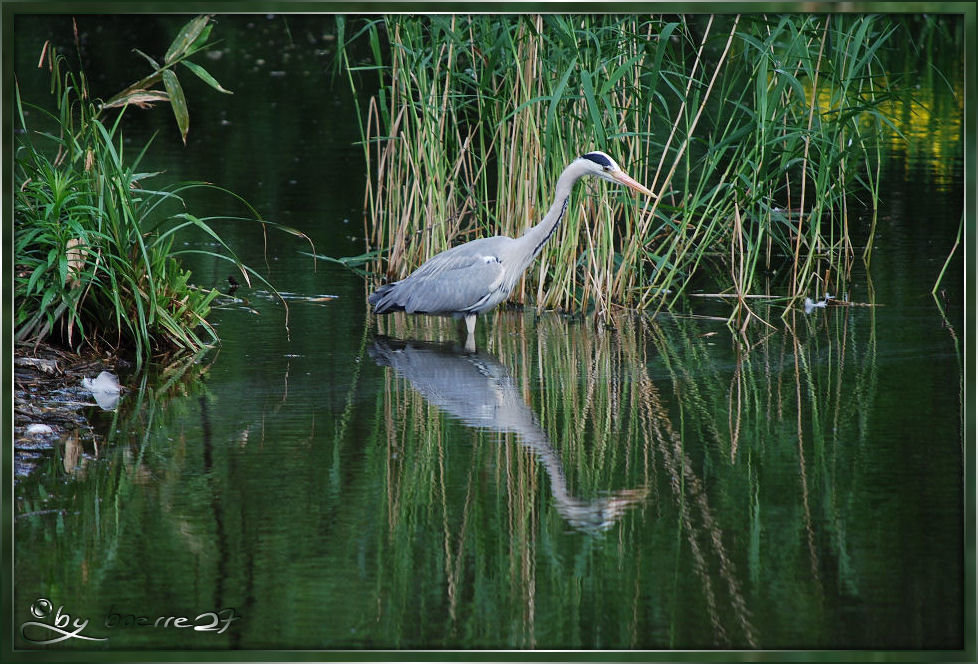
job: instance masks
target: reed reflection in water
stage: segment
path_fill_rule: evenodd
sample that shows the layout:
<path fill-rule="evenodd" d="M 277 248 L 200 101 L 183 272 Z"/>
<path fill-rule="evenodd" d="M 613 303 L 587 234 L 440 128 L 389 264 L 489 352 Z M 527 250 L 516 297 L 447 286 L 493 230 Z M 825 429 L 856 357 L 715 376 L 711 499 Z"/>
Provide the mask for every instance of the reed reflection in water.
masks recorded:
<path fill-rule="evenodd" d="M 467 477 L 445 478 L 445 465 L 458 471 L 460 465 L 442 461 L 452 436 L 442 430 L 445 416 L 477 431 L 513 436 L 546 470 L 556 513 L 578 531 L 595 534 L 615 529 L 615 540 L 604 538 L 594 545 L 602 552 L 583 569 L 557 560 L 573 558 L 574 542 L 560 542 L 546 513 L 537 512 L 538 488 L 531 473 L 512 458 L 505 438 L 496 459 L 484 450 L 473 452 L 472 465 L 484 464 L 496 470 L 498 491 L 505 491 L 507 517 L 494 517 L 479 525 L 504 524 L 510 531 L 494 534 L 514 542 L 504 559 L 491 563 L 518 573 L 519 586 L 510 589 L 511 610 L 523 617 L 521 629 L 506 640 L 521 647 L 551 647 L 558 643 L 548 625 L 535 628 L 539 604 L 595 623 L 586 629 L 608 630 L 599 624 L 612 621 L 618 637 L 603 636 L 596 642 L 579 632 L 569 641 L 583 647 L 665 647 L 677 635 L 673 627 L 650 626 L 665 607 L 683 614 L 682 603 L 702 607 L 710 635 L 694 637 L 701 646 L 758 645 L 738 566 L 710 494 L 682 436 L 683 424 L 673 425 L 668 392 L 662 393 L 648 366 L 656 362 L 653 330 L 659 328 L 645 319 L 623 319 L 617 332 L 601 331 L 554 316 L 537 319 L 498 315 L 482 352 L 468 354 L 454 341 L 450 323 L 396 316 L 381 323 L 388 334 L 441 340 L 433 342 L 378 337 L 369 355 L 379 364 L 392 367 L 385 398 L 390 460 L 388 491 L 392 537 L 403 542 L 402 524 L 413 510 L 406 501 L 415 482 L 468 482 L 464 506 L 442 506 L 444 512 L 462 511 L 462 533 L 446 533 L 446 550 L 453 558 L 448 575 L 459 572 L 478 545 L 464 533 L 468 522 L 484 516 L 498 500 L 471 480 L 486 469 L 468 469 Z M 418 467 L 426 465 L 422 448 L 437 458 L 429 478 L 418 478 Z M 449 602 L 454 606 L 456 589 L 448 578 Z M 575 588 L 584 575 L 587 600 Z M 683 564 L 677 568 L 675 555 L 682 549 Z M 539 587 L 558 594 L 540 597 Z M 600 495 L 585 500 L 574 495 Z"/>
<path fill-rule="evenodd" d="M 607 496 L 586 500 L 571 496 L 560 455 L 523 399 L 508 370 L 489 352 L 464 350 L 456 344 L 433 343 L 416 340 L 401 341 L 385 337 L 378 337 L 368 352 L 378 365 L 391 367 L 430 403 L 469 426 L 501 433 L 514 433 L 522 444 L 535 454 L 547 473 L 557 510 L 570 525 L 584 532 L 606 531 L 614 525 L 628 507 L 644 499 L 648 492 L 646 488 L 624 489 Z"/>
<path fill-rule="evenodd" d="M 933 339 L 930 354 L 909 361 L 902 343 L 879 347 L 877 309 L 839 306 L 788 318 L 781 329 L 737 334 L 718 321 L 626 315 L 612 321 L 614 331 L 553 316 L 495 315 L 479 354 L 462 354 L 451 322 L 395 317 L 380 323 L 382 334 L 437 342 L 377 340 L 371 356 L 390 367 L 383 399 L 388 441 L 388 505 L 392 540 L 405 542 L 404 520 L 438 519 L 412 503 L 418 482 L 459 482 L 462 491 L 441 490 L 445 537 L 448 600 L 504 591 L 510 623 L 495 642 L 468 616 L 451 613 L 449 633 L 480 633 L 482 644 L 528 647 L 746 647 L 751 648 L 872 647 L 953 641 L 960 612 L 943 598 L 960 594 L 960 487 L 945 480 L 961 468 L 960 445 L 930 445 L 925 463 L 912 435 L 922 416 L 911 402 L 898 417 L 884 407 L 891 395 L 880 387 L 915 374 L 921 389 L 937 394 L 930 378 L 947 383 L 940 405 L 954 421 L 960 363 L 946 355 L 954 339 Z M 616 495 L 630 501 L 614 514 L 616 525 L 591 512 L 591 533 L 599 523 L 615 535 L 594 540 L 601 553 L 582 566 L 569 563 L 578 544 L 560 534 L 541 505 L 531 469 L 513 462 L 510 445 L 486 446 L 478 433 L 468 462 L 449 450 L 459 441 L 450 421 L 515 439 L 547 473 L 556 514 L 576 528 L 586 530 L 566 509 L 596 502 L 575 497 L 625 486 Z M 457 585 L 484 565 L 516 575 L 509 587 L 479 588 L 487 580 L 476 571 L 475 587 Z M 467 530 L 489 528 L 511 546 L 485 549 Z M 929 626 L 923 641 L 892 627 L 908 620 Z M 554 628 L 552 610 L 583 620 L 568 632 Z M 955 435 L 954 427 L 942 433 L 932 415 L 926 427 L 935 443 Z M 495 490 L 478 480 L 495 472 Z M 907 588 L 907 573 L 920 581 Z"/>
<path fill-rule="evenodd" d="M 333 370 L 325 407 L 322 374 L 294 370 L 294 358 L 266 358 L 261 380 L 249 388 L 217 361 L 169 370 L 126 395 L 109 419 L 111 439 L 78 463 L 76 445 L 69 443 L 46 484 L 47 502 L 38 502 L 39 487 L 25 479 L 16 515 L 20 582 L 15 604 L 27 611 L 39 587 L 82 615 L 100 616 L 123 607 L 162 615 L 176 604 L 234 606 L 243 617 L 218 645 L 239 648 L 530 648 L 545 649 L 886 648 L 954 647 L 962 636 L 961 347 L 950 321 L 938 327 L 930 310 L 829 306 L 805 317 L 800 311 L 777 330 L 753 326 L 742 336 L 716 320 L 622 315 L 608 320 L 616 329 L 556 316 L 498 312 L 479 333 L 479 354 L 460 353 L 454 321 L 395 316 L 377 321 L 380 338 L 364 327 L 338 358 L 355 370 L 348 375 Z M 156 631 L 114 631 L 116 647 L 172 647 L 173 635 Z M 315 349 L 322 336 L 296 334 Z M 59 474 L 79 466 L 69 484 Z"/>

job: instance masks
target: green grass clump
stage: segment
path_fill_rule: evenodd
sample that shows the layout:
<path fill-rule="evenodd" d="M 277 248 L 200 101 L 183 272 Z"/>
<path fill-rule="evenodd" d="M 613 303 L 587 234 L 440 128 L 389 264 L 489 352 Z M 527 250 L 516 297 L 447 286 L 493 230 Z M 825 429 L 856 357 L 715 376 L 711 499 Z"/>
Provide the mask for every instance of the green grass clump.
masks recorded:
<path fill-rule="evenodd" d="M 878 199 L 879 141 L 889 122 L 880 109 L 893 94 L 878 55 L 899 26 L 881 15 L 791 15 L 777 16 L 624 16 L 620 15 L 452 16 L 397 16 L 339 22 L 349 82 L 357 92 L 377 75 L 378 92 L 361 95 L 360 121 L 369 173 L 367 196 L 367 251 L 387 250 L 387 264 L 374 266 L 391 278 L 401 278 L 432 255 L 462 241 L 496 233 L 517 236 L 539 219 L 550 204 L 557 175 L 572 158 L 594 148 L 609 152 L 630 174 L 660 194 L 653 202 L 614 192 L 574 197 L 564 223 L 513 297 L 517 300 L 535 299 L 537 307 L 576 311 L 620 305 L 639 308 L 670 306 L 700 274 L 737 298 L 738 307 L 774 273 L 785 295 L 797 297 L 840 285 L 855 254 L 849 206 L 855 201 L 873 211 Z"/>
<path fill-rule="evenodd" d="M 174 40 L 161 65 L 147 55 L 155 71 L 103 104 L 90 98 L 84 72 L 65 71 L 65 58 L 47 44 L 43 55 L 51 70 L 56 113 L 32 106 L 55 131 L 40 131 L 28 127 L 18 88 L 16 104 L 22 134 L 16 149 L 15 178 L 15 340 L 33 344 L 53 337 L 70 345 L 104 342 L 133 349 L 138 365 L 156 352 L 178 349 L 196 351 L 219 340 L 214 329 L 206 320 L 217 291 L 193 286 L 190 272 L 181 265 L 180 255 L 196 252 L 234 263 L 249 284 L 252 276 L 265 281 L 239 260 L 211 226 L 214 218 L 200 218 L 187 211 L 185 193 L 198 188 L 221 189 L 202 182 L 183 182 L 155 189 L 147 186 L 157 173 L 140 170 L 149 142 L 133 157 L 124 150 L 121 122 L 127 106 L 169 102 L 184 140 L 189 126 L 187 105 L 173 69 L 181 63 L 217 89 L 227 92 L 205 71 L 185 58 L 206 47 L 210 29 L 209 17 L 203 16 L 191 20 Z M 217 243 L 218 251 L 173 248 L 178 234 L 193 229 Z M 110 122 L 106 110 L 122 108 Z M 163 91 L 153 88 L 163 82 Z"/>

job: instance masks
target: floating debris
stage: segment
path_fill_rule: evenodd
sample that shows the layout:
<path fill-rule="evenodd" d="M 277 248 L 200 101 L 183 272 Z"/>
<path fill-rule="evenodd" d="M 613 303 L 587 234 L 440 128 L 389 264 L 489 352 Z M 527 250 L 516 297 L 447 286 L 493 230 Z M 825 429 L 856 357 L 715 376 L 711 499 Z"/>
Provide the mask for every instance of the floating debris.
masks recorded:
<path fill-rule="evenodd" d="M 249 292 L 252 298 L 276 302 L 302 302 L 321 305 L 329 303 L 339 298 L 339 295 L 327 294 L 316 294 L 308 295 L 284 291 L 276 293 L 263 290 L 253 290 Z M 259 311 L 252 306 L 248 298 L 232 295 L 237 289 L 237 285 L 231 284 L 235 287 L 229 290 L 228 295 L 221 295 L 215 300 L 211 307 L 227 310 L 243 310 L 256 315 L 260 315 Z"/>
<path fill-rule="evenodd" d="M 823 300 L 815 302 L 810 298 L 805 298 L 804 304 L 804 308 L 805 314 L 810 314 L 817 308 L 825 308 L 827 305 L 827 301 Z"/>
<path fill-rule="evenodd" d="M 328 302 L 338 298 L 338 295 L 324 294 L 304 295 L 304 294 L 282 291 L 277 294 L 284 300 L 302 302 L 319 303 Z M 256 295 L 268 297 L 272 297 L 272 294 L 264 291 L 256 291 Z"/>
<path fill-rule="evenodd" d="M 55 433 L 51 426 L 41 423 L 32 423 L 26 427 L 25 433 L 28 435 L 33 436 L 49 435 Z"/>
<path fill-rule="evenodd" d="M 107 371 L 102 371 L 94 380 L 86 377 L 82 379 L 82 386 L 91 392 L 100 408 L 109 411 L 115 410 L 118 404 L 121 391 L 117 376 Z"/>
<path fill-rule="evenodd" d="M 25 366 L 35 368 L 46 373 L 54 375 L 62 373 L 58 367 L 56 360 L 50 359 L 31 357 L 16 357 L 14 361 L 15 366 Z"/>
<path fill-rule="evenodd" d="M 812 313 L 817 308 L 825 308 L 828 304 L 830 300 L 834 300 L 834 297 L 827 292 L 822 299 L 816 302 L 811 299 L 806 297 L 804 301 L 804 310 L 806 315 Z"/>

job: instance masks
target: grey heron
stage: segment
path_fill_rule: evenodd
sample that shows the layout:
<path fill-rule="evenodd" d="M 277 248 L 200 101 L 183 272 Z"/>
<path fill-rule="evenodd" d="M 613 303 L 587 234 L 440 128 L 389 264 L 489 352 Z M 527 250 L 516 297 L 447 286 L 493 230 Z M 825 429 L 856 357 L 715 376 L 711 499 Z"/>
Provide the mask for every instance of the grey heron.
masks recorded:
<path fill-rule="evenodd" d="M 464 317 L 468 334 L 466 346 L 474 349 L 473 337 L 477 315 L 487 312 L 508 298 L 519 279 L 558 227 L 566 211 L 573 186 L 582 176 L 595 176 L 652 197 L 653 192 L 626 174 L 609 155 L 595 150 L 577 158 L 564 169 L 557 181 L 554 201 L 541 222 L 529 229 L 519 238 L 496 236 L 478 239 L 448 249 L 430 258 L 403 280 L 380 286 L 368 299 L 377 315 L 398 311 Z"/>

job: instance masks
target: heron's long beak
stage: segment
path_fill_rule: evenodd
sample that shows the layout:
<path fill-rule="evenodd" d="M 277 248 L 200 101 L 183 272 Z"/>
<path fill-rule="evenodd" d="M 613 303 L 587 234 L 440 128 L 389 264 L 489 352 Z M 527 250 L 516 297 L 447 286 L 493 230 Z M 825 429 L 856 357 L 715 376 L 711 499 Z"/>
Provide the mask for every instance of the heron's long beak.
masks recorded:
<path fill-rule="evenodd" d="M 654 193 L 649 189 L 623 172 L 624 171 L 615 171 L 607 174 L 615 181 L 633 190 L 651 197 L 656 197 Z"/>

